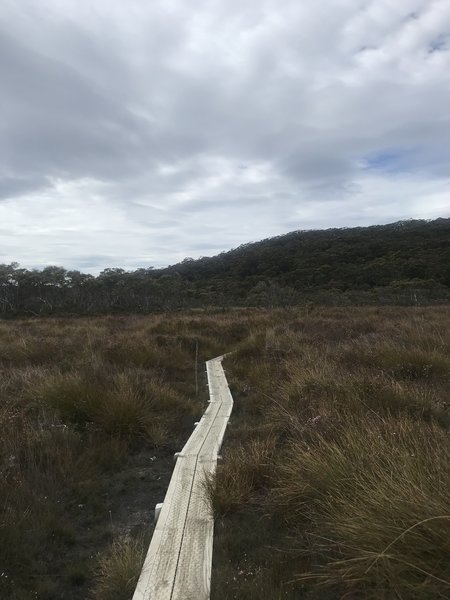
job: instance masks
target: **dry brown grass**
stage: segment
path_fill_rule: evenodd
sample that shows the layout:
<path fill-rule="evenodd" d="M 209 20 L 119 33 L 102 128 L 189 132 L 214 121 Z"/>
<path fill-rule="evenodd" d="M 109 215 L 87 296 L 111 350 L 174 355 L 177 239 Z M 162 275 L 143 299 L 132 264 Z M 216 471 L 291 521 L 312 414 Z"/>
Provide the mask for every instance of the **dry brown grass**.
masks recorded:
<path fill-rule="evenodd" d="M 128 521 L 134 483 L 141 477 L 142 460 L 150 460 L 159 445 L 167 455 L 180 448 L 206 398 L 203 360 L 236 349 L 224 362 L 236 404 L 217 474 L 206 486 L 216 520 L 213 584 L 213 600 L 274 598 L 431 599 L 448 597 L 450 572 L 449 440 L 450 316 L 447 308 L 312 308 L 295 310 L 258 310 L 119 317 L 38 319 L 0 322 L 0 423 L 3 433 L 0 443 L 0 597 L 15 600 L 66 598 L 118 598 L 129 593 L 143 559 Z M 108 512 L 113 500 L 119 508 L 123 496 L 123 519 Z M 150 519 L 151 500 L 138 526 L 140 531 Z M 167 478 L 173 465 L 168 457 Z"/>
<path fill-rule="evenodd" d="M 146 545 L 142 539 L 133 540 L 124 538 L 114 542 L 109 550 L 101 556 L 98 562 L 96 583 L 89 597 L 93 600 L 130 600 L 134 592 L 146 553 Z"/>
<path fill-rule="evenodd" d="M 225 457 L 225 462 L 215 475 L 206 480 L 206 491 L 214 518 L 220 518 L 251 503 L 258 502 L 260 493 L 264 493 L 272 474 L 275 445 L 275 439 L 269 436 L 265 438 L 251 440 L 228 450 Z"/>
<path fill-rule="evenodd" d="M 0 322 L 0 476 L 0 597 L 20 599 L 85 598 L 95 578 L 93 556 L 99 553 L 104 586 L 98 585 L 95 593 L 100 599 L 106 597 L 106 572 L 122 562 L 131 565 L 122 546 L 114 546 L 111 556 L 106 550 L 112 539 L 130 530 L 125 503 L 134 506 L 133 488 L 128 481 L 141 480 L 145 458 L 151 466 L 157 448 L 162 461 L 168 458 L 165 479 L 169 478 L 172 463 L 169 458 L 189 434 L 207 396 L 203 360 L 225 350 L 247 331 L 246 324 L 238 327 L 230 316 L 191 314 L 173 315 L 84 318 L 45 318 Z M 163 498 L 163 486 L 157 497 L 144 499 L 145 513 L 136 507 L 136 516 L 147 530 L 153 504 Z M 116 506 L 113 518 L 110 506 Z M 116 576 L 111 571 L 109 582 Z"/>
<path fill-rule="evenodd" d="M 369 599 L 413 598 L 422 599 L 447 598 L 450 594 L 450 447 L 449 443 L 450 317 L 447 307 L 426 308 L 312 309 L 307 316 L 294 312 L 254 326 L 250 335 L 227 362 L 236 402 L 235 430 L 228 439 L 229 449 L 209 491 L 218 519 L 212 598 L 256 598 L 253 587 L 243 584 L 236 574 L 244 570 L 258 574 L 257 585 L 266 597 L 342 598 Z M 271 441 L 270 471 L 257 495 L 252 486 L 252 473 L 259 471 L 252 458 L 249 471 L 245 466 L 249 435 L 257 445 L 258 439 Z M 243 520 L 254 524 L 251 532 L 240 527 Z M 264 471 L 268 462 L 262 454 L 259 467 Z M 263 531 L 270 531 L 270 539 L 264 539 Z"/>

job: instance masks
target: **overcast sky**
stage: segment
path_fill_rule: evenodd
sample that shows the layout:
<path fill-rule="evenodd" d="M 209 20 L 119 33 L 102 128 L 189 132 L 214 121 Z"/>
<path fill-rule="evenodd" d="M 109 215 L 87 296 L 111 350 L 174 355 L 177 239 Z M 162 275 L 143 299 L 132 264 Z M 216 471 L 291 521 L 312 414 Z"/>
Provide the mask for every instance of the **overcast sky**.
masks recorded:
<path fill-rule="evenodd" d="M 108 266 L 131 268 L 172 264 L 188 256 L 206 256 L 252 241 L 294 230 L 385 223 L 407 218 L 450 216 L 450 0 L 114 0 L 0 0 L 0 262 L 17 261 L 28 268 L 56 264 L 95 273 Z"/>

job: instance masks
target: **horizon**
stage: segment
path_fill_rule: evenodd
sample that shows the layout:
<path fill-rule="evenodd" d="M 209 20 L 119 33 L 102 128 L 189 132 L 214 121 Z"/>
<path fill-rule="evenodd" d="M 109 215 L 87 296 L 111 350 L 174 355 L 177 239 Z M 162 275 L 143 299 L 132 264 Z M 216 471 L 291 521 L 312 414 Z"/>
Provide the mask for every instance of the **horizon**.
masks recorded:
<path fill-rule="evenodd" d="M 286 1 L 281 11 L 275 0 L 201 3 L 192 8 L 179 0 L 131 1 L 125 5 L 117 0 L 97 0 L 87 6 L 71 0 L 6 1 L 0 16 L 0 57 L 2 124 L 0 131 L 0 263 L 16 262 L 29 269 L 63 264 L 65 269 L 97 274 L 106 268 L 163 268 L 189 258 L 212 256 L 248 243 L 297 231 L 389 224 L 401 220 L 446 218 L 450 216 L 450 85 L 450 4 L 445 0 L 404 0 L 399 7 L 373 0 L 331 0 L 325 9 L 317 3 Z"/>
<path fill-rule="evenodd" d="M 195 261 L 201 259 L 213 259 L 222 253 L 226 254 L 238 250 L 240 246 L 225 249 L 217 254 L 205 256 L 193 257 L 185 257 L 175 263 L 170 264 L 156 265 L 150 265 L 145 267 L 139 266 L 127 270 L 119 265 L 109 265 L 101 269 L 91 270 L 70 269 L 61 264 L 50 263 L 40 266 L 27 266 L 12 260 L 10 264 L 16 264 L 18 268 L 23 268 L 30 271 L 34 270 L 41 271 L 48 267 L 52 267 L 61 268 L 67 271 L 79 271 L 84 274 L 91 275 L 95 277 L 101 274 L 103 270 L 113 269 L 121 269 L 126 273 L 131 273 L 136 270 L 143 269 L 159 271 L 174 267 L 185 261 Z M 332 227 L 321 229 L 306 229 L 295 230 L 266 238 L 245 242 L 241 245 L 249 246 L 292 234 L 297 233 L 323 232 L 327 231 L 356 229 L 360 228 L 365 229 L 372 227 L 380 227 L 396 225 L 406 223 L 431 223 L 441 220 L 450 220 L 450 217 L 437 217 L 433 219 L 402 219 L 397 221 L 385 223 L 376 223 L 368 226 L 338 227 Z"/>

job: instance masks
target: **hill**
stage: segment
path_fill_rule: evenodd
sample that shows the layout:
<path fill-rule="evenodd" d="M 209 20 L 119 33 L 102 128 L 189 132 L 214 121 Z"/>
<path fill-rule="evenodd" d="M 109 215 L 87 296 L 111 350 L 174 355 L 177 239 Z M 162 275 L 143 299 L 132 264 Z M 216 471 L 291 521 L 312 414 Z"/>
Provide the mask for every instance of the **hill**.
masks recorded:
<path fill-rule="evenodd" d="M 249 244 L 211 258 L 188 260 L 167 269 L 166 273 L 177 274 L 192 285 L 200 293 L 206 290 L 225 293 L 225 289 L 239 300 L 259 299 L 272 288 L 272 296 L 276 287 L 280 287 L 291 296 L 293 291 L 306 293 L 331 290 L 343 292 L 389 286 L 400 289 L 411 288 L 431 289 L 445 293 L 444 287 L 450 287 L 450 219 L 440 219 L 432 221 L 413 220 L 378 226 L 323 230 L 299 231 Z"/>
<path fill-rule="evenodd" d="M 0 310 L 3 314 L 73 312 L 86 314 L 112 311 L 141 312 L 212 306 L 278 306 L 297 305 L 312 302 L 323 304 L 414 304 L 450 300 L 450 218 L 441 218 L 432 221 L 412 220 L 377 226 L 338 229 L 299 231 L 244 245 L 213 257 L 204 257 L 196 260 L 187 258 L 180 263 L 161 269 L 139 269 L 130 272 L 116 268 L 105 269 L 96 277 L 58 267 L 47 267 L 40 271 L 20 268 L 17 264 L 0 265 Z"/>

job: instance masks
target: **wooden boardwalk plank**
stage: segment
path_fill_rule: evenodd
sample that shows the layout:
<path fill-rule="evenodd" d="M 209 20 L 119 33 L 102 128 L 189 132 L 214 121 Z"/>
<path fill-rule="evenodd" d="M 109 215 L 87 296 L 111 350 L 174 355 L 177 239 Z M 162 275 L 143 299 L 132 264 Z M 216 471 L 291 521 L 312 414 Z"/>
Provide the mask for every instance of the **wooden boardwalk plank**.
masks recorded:
<path fill-rule="evenodd" d="M 210 461 L 199 464 L 196 472 L 186 524 L 186 535 L 180 551 L 179 561 L 175 580 L 172 599 L 177 600 L 193 599 L 198 600 L 208 600 L 210 596 L 210 588 L 212 557 L 214 521 L 205 497 L 203 482 L 207 473 L 215 472 L 216 461 Z"/>
<path fill-rule="evenodd" d="M 178 460 L 173 473 L 160 515 L 155 528 L 149 549 L 134 596 L 133 600 L 147 599 L 170 600 L 172 595 L 173 583 L 177 567 L 179 551 L 182 541 L 187 512 L 189 505 L 192 483 L 196 467 L 197 457 L 188 457 L 182 462 Z"/>
<path fill-rule="evenodd" d="M 132 600 L 208 600 L 210 593 L 213 535 L 213 519 L 205 498 L 204 487 L 205 478 L 215 472 L 218 454 L 232 408 L 233 402 L 221 363 L 223 356 L 206 362 L 210 397 L 209 405 L 192 434 L 179 454 L 160 514 L 134 595 Z"/>

